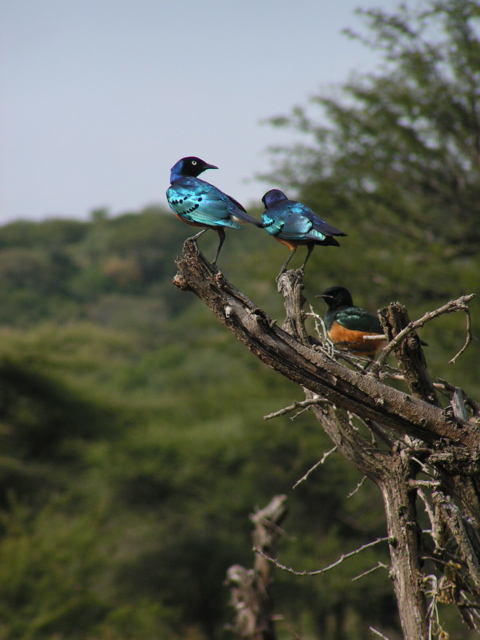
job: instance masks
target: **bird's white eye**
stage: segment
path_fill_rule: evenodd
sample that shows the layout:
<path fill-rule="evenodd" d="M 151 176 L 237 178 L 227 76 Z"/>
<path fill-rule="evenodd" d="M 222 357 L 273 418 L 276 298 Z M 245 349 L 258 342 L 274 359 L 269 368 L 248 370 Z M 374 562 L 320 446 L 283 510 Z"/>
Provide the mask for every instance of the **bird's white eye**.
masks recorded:
<path fill-rule="evenodd" d="M 191 164 L 194 165 L 198 164 L 197 163 L 197 161 L 196 160 L 192 160 Z"/>

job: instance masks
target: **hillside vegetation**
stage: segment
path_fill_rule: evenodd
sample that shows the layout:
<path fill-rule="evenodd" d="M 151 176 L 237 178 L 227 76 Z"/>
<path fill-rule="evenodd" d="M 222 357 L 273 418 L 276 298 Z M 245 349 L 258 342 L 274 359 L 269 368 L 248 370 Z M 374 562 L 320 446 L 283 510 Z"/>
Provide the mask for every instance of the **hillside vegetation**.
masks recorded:
<path fill-rule="evenodd" d="M 295 489 L 291 488 L 332 446 L 307 414 L 265 422 L 263 416 L 300 398 L 296 388 L 256 361 L 228 336 L 195 298 L 170 285 L 188 228 L 160 209 L 151 208 L 136 214 L 94 217 L 91 222 L 52 220 L 36 223 L 19 221 L 0 228 L 0 289 L 2 293 L 0 337 L 0 435 L 1 441 L 0 638 L 33 638 L 166 639 L 231 637 L 222 627 L 231 617 L 224 580 L 226 569 L 233 563 L 252 565 L 249 514 L 277 493 L 287 493 L 290 511 L 281 552 L 282 562 L 300 569 L 316 569 L 384 532 L 382 509 L 375 487 L 366 484 L 349 498 L 361 478 L 336 454 Z M 378 549 L 363 554 L 316 580 L 277 574 L 277 605 L 287 622 L 308 635 L 339 627 L 361 630 L 365 612 L 385 628 L 395 627 L 395 610 L 386 573 L 377 572 L 351 584 L 351 579 L 376 564 L 387 552 Z M 283 313 L 274 278 L 287 251 L 260 230 L 250 227 L 229 234 L 218 265 L 229 279 L 281 322 Z M 338 249 L 316 249 L 308 266 L 305 293 L 314 307 L 324 314 L 313 294 L 335 283 L 348 283 L 359 303 L 373 310 L 391 301 L 387 283 L 395 274 L 382 265 L 383 283 L 376 284 L 370 268 L 363 269 L 364 244 L 352 233 Z M 478 390 L 478 344 L 455 367 L 445 364 L 464 341 L 464 319 L 445 316 L 422 333 L 429 343 L 427 357 L 433 369 L 474 393 Z M 442 291 L 422 300 L 404 271 L 394 278 L 413 318 L 451 296 L 470 291 L 470 282 L 442 283 Z M 199 242 L 207 257 L 215 251 L 216 235 L 208 233 Z M 337 224 L 348 230 L 353 222 L 342 216 Z M 465 271 L 473 273 L 475 257 Z"/>

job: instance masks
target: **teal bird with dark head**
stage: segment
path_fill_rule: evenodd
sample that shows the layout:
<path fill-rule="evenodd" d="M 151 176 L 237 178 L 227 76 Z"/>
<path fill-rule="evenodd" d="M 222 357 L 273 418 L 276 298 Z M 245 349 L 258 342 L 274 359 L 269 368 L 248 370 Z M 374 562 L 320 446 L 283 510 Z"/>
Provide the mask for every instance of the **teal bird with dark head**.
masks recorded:
<path fill-rule="evenodd" d="M 297 201 L 289 200 L 283 192 L 277 189 L 273 189 L 264 194 L 262 200 L 265 206 L 265 210 L 262 215 L 263 228 L 279 242 L 287 246 L 291 252 L 280 271 L 279 276 L 285 271 L 288 264 L 295 253 L 298 246 L 307 246 L 307 254 L 302 267 L 303 270 L 313 250 L 316 245 L 331 246 L 340 246 L 335 237 L 348 235 L 330 225 L 305 205 Z"/>
<path fill-rule="evenodd" d="M 216 231 L 219 237 L 219 243 L 213 263 L 215 265 L 225 239 L 225 228 L 240 229 L 242 224 L 250 223 L 256 226 L 262 226 L 260 222 L 249 215 L 245 209 L 239 202 L 216 187 L 197 177 L 207 169 L 218 169 L 215 165 L 209 164 L 197 157 L 191 156 L 180 159 L 171 169 L 170 180 L 171 184 L 166 193 L 168 204 L 177 217 L 187 224 L 203 229 L 192 238 L 197 238 L 208 229 Z"/>
<path fill-rule="evenodd" d="M 379 318 L 354 305 L 351 294 L 346 288 L 339 286 L 333 286 L 328 288 L 316 297 L 324 299 L 327 305 L 327 311 L 324 318 L 324 322 L 329 338 L 336 346 L 347 350 L 356 355 L 374 358 L 379 351 L 387 344 Z M 365 336 L 375 336 L 379 339 L 365 340 Z"/>

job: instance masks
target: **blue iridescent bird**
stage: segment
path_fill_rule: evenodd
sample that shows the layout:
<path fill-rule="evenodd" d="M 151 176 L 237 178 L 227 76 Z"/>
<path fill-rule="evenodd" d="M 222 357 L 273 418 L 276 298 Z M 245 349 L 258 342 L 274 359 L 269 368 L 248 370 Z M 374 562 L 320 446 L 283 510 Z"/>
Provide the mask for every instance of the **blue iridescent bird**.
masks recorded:
<path fill-rule="evenodd" d="M 346 234 L 327 223 L 305 205 L 297 201 L 289 200 L 283 192 L 277 189 L 272 189 L 263 196 L 262 201 L 266 208 L 262 215 L 262 222 L 264 229 L 278 241 L 289 247 L 291 252 L 281 269 L 279 276 L 285 271 L 298 246 L 307 246 L 307 255 L 301 268 L 304 268 L 315 246 L 320 245 L 340 246 L 334 236 L 346 236 Z"/>
<path fill-rule="evenodd" d="M 204 228 L 192 238 L 196 239 L 207 230 L 212 229 L 218 233 L 219 243 L 213 263 L 215 265 L 225 239 L 225 228 L 240 229 L 242 224 L 247 222 L 261 227 L 260 222 L 249 215 L 240 203 L 211 184 L 198 178 L 201 173 L 208 169 L 219 169 L 215 165 L 209 164 L 197 157 L 191 156 L 180 159 L 171 169 L 170 180 L 171 184 L 166 193 L 168 204 L 177 217 L 187 224 Z"/>

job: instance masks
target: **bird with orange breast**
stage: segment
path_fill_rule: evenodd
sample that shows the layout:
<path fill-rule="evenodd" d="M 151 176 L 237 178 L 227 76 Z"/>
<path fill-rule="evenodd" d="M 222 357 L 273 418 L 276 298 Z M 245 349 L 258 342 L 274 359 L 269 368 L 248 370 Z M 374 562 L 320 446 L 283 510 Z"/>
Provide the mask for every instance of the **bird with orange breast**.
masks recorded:
<path fill-rule="evenodd" d="M 351 294 L 346 288 L 339 286 L 333 286 L 328 288 L 316 297 L 324 299 L 327 305 L 327 311 L 324 318 L 324 322 L 329 338 L 337 347 L 342 348 L 356 355 L 374 358 L 377 354 L 387 343 L 379 318 L 354 305 Z M 378 334 L 378 340 L 372 339 L 365 340 L 365 336 L 374 336 Z"/>

